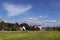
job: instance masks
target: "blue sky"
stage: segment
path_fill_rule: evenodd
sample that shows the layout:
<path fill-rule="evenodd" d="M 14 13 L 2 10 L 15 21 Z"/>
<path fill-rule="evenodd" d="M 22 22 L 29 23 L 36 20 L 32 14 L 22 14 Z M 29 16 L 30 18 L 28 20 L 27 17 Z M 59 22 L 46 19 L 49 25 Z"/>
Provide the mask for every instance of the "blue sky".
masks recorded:
<path fill-rule="evenodd" d="M 40 24 L 41 23 L 45 23 L 45 25 L 49 25 L 48 24 L 50 25 L 54 24 L 55 25 L 59 25 L 60 23 L 60 0 L 0 0 L 0 18 L 2 18 L 5 22 L 9 22 L 7 21 L 12 22 L 16 22 L 23 23 L 21 22 L 33 23 Z"/>

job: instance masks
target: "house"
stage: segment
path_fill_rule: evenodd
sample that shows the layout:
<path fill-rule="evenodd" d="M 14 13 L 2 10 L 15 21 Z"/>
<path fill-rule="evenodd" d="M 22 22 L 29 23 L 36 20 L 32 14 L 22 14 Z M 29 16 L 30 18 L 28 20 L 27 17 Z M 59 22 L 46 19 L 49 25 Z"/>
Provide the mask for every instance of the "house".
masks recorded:
<path fill-rule="evenodd" d="M 19 27 L 20 31 L 26 31 L 26 30 L 25 26 L 21 26 L 23 27 Z"/>
<path fill-rule="evenodd" d="M 36 24 L 34 25 L 36 29 L 38 27 L 41 31 L 42 28 L 40 24 Z"/>

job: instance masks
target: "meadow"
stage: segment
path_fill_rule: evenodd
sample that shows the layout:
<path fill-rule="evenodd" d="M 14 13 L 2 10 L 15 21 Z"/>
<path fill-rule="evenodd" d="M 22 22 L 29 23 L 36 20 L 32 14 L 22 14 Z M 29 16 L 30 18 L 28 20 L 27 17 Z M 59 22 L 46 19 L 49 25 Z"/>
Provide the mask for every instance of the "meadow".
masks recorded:
<path fill-rule="evenodd" d="M 15 32 L 9 31 L 11 32 L 7 31 L 4 31 L 6 32 L 0 32 L 0 40 L 60 40 L 60 32 L 58 31 L 19 31 L 21 32 L 17 31 Z"/>

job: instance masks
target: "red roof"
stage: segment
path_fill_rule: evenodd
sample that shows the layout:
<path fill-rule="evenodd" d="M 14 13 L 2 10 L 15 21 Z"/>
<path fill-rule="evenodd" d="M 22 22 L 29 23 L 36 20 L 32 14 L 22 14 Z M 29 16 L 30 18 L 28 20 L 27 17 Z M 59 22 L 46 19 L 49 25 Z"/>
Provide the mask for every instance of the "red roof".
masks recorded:
<path fill-rule="evenodd" d="M 37 24 L 36 24 L 33 26 L 42 26 Z"/>

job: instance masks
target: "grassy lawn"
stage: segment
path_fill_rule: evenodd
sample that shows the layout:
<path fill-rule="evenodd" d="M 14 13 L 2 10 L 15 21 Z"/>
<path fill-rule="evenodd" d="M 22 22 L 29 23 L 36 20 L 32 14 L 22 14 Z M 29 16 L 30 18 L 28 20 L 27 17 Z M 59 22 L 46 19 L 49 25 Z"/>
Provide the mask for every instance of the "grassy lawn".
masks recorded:
<path fill-rule="evenodd" d="M 24 31 L 20 32 L 0 32 L 0 40 L 60 40 L 60 32 L 58 31 Z"/>

